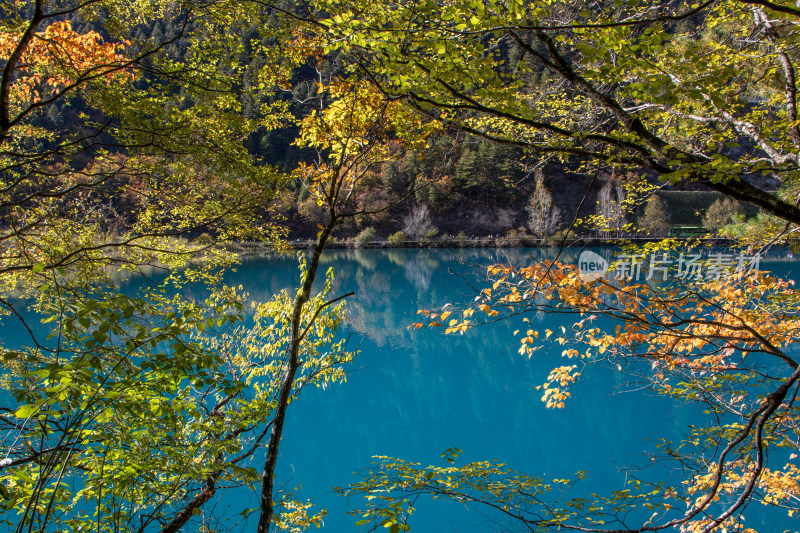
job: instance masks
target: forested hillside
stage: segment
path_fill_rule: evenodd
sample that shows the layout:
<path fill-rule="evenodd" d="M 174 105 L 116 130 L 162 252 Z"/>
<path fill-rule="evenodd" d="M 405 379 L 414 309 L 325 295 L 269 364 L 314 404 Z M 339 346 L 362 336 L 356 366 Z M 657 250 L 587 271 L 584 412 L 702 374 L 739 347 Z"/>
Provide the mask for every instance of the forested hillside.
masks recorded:
<path fill-rule="evenodd" d="M 384 239 L 397 232 L 414 233 L 412 210 L 424 208 L 429 218 L 429 232 L 444 235 L 511 237 L 513 242 L 519 242 L 518 237 L 549 238 L 577 221 L 603 211 L 600 196 L 604 186 L 623 196 L 624 183 L 644 176 L 653 184 L 659 184 L 654 173 L 643 168 L 634 170 L 610 167 L 599 169 L 592 183 L 592 170 L 581 165 L 580 158 L 559 157 L 531 151 L 515 144 L 502 144 L 452 128 L 438 132 L 427 147 L 402 151 L 392 160 L 372 170 L 370 180 L 381 185 L 359 199 L 361 209 L 370 213 L 350 220 L 336 232 L 341 239 L 351 239 L 368 228 L 375 239 Z M 345 62 L 335 59 L 321 63 L 318 69 L 299 64 L 288 73 L 282 86 L 265 87 L 258 78 L 268 59 L 254 51 L 259 47 L 269 48 L 273 39 L 259 24 L 240 27 L 233 38 L 239 41 L 236 63 L 219 63 L 216 75 L 226 80 L 237 104 L 230 111 L 258 124 L 276 104 L 288 112 L 283 120 L 252 128 L 243 144 L 258 166 L 269 166 L 280 172 L 291 172 L 299 164 L 313 161 L 314 151 L 298 146 L 299 128 L 296 121 L 311 114 L 321 103 L 314 95 L 315 86 L 330 76 L 345 74 Z M 291 178 L 278 199 L 264 207 L 261 217 L 287 228 L 290 238 L 311 238 L 324 218 L 322 211 L 309 197 L 307 188 L 298 178 Z M 160 57 L 179 62 L 189 60 L 189 45 L 181 35 L 196 24 L 168 16 L 141 21 L 132 27 L 127 53 L 148 55 L 151 49 Z M 68 131 L 75 133 L 85 126 L 84 115 L 98 125 L 108 118 L 76 94 L 54 100 L 31 113 L 32 125 L 55 132 Z M 81 13 L 69 19 L 70 28 L 78 35 L 93 33 L 106 38 L 109 12 L 102 11 L 85 18 Z M 544 68 L 524 73 L 520 78 L 520 94 L 537 94 L 553 80 Z M 106 208 L 109 225 L 124 225 L 133 206 L 121 196 Z M 519 43 L 509 41 L 497 50 L 496 60 L 503 65 L 518 62 L 526 53 Z M 637 230 L 650 192 L 635 199 L 625 220 Z M 679 216 L 675 224 L 699 227 L 711 202 L 701 202 L 690 216 Z M 170 90 L 172 105 L 188 107 L 193 99 L 184 85 Z M 672 196 L 669 208 L 685 213 L 695 201 L 692 194 Z M 143 71 L 135 83 L 144 90 L 157 83 L 156 76 Z M 595 235 L 595 228 L 578 222 L 573 229 L 581 234 Z M 677 190 L 709 191 L 705 186 L 681 184 Z M 89 165 L 92 155 L 72 158 L 73 165 Z M 287 4 L 286 8 L 301 13 L 302 6 Z M 673 184 L 660 185 L 663 190 L 676 190 Z M 657 229 L 662 233 L 669 231 L 669 222 Z M 776 184 L 767 180 L 766 186 L 773 189 Z M 212 237 L 206 231 L 195 236 Z M 581 214 L 576 212 L 583 199 Z M 125 149 L 111 148 L 122 154 Z M 544 198 L 550 207 L 542 207 Z"/>

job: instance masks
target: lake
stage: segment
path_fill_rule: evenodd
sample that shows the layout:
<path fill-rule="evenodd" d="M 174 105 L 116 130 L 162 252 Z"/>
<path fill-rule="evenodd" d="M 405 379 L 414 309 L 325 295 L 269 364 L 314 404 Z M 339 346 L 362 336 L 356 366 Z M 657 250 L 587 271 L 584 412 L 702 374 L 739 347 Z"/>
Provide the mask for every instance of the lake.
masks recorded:
<path fill-rule="evenodd" d="M 324 254 L 318 278 L 331 266 L 335 271 L 335 296 L 353 291 L 356 295 L 348 299 L 349 326 L 343 333 L 360 354 L 350 369 L 348 382 L 323 389 L 308 388 L 289 406 L 276 476 L 276 486 L 289 490 L 299 487 L 295 495 L 327 510 L 324 531 L 356 533 L 363 529 L 345 512 L 365 505 L 336 495 L 331 487 L 343 487 L 358 480 L 355 472 L 369 468 L 373 456 L 386 455 L 427 465 L 439 465 L 443 451 L 456 446 L 464 451 L 457 464 L 493 458 L 520 472 L 546 479 L 573 477 L 580 470 L 587 476 L 567 493 L 568 498 L 629 488 L 626 466 L 648 464 L 644 451 L 652 451 L 658 438 L 680 440 L 690 425 L 704 421 L 696 409 L 646 391 L 613 369 L 594 367 L 581 376 L 563 410 L 546 409 L 537 386 L 542 384 L 553 367 L 563 364 L 560 347 L 536 352 L 531 359 L 518 354 L 519 340 L 512 332 L 529 327 L 519 318 L 478 327 L 462 335 L 444 335 L 443 329 L 408 329 L 421 308 L 435 309 L 472 300 L 482 285 L 478 278 L 489 264 L 554 259 L 556 249 L 385 250 L 330 250 Z M 472 533 L 499 530 L 494 518 L 453 503 L 420 499 L 409 523 L 413 533 Z M 250 258 L 226 275 L 226 283 L 244 286 L 254 300 L 266 300 L 280 290 L 298 285 L 298 269 L 295 257 Z M 256 514 L 246 527 L 235 517 L 246 508 L 257 508 L 257 494 L 238 489 L 218 492 L 218 497 L 205 505 L 204 514 L 227 518 L 216 530 L 251 531 Z M 782 512 L 766 512 L 764 507 L 755 503 L 747 510 L 747 525 L 760 531 L 796 530 L 797 525 Z M 784 251 L 762 259 L 760 268 L 793 278 L 800 278 L 797 261 Z M 527 315 L 536 330 L 572 325 L 574 316 Z M 681 474 L 659 465 L 650 465 L 641 477 L 657 481 Z M 4 328 L 5 343 L 24 343 L 21 329 Z M 582 250 L 565 250 L 560 259 L 575 264 Z M 609 248 L 593 250 L 607 263 L 618 251 Z M 132 292 L 142 282 L 135 279 L 122 284 Z M 263 456 L 252 463 L 260 472 Z"/>
<path fill-rule="evenodd" d="M 458 463 L 493 458 L 527 474 L 553 478 L 571 477 L 578 471 L 587 471 L 586 479 L 575 485 L 569 497 L 627 489 L 624 466 L 645 461 L 642 451 L 653 449 L 658 438 L 678 439 L 699 416 L 690 409 L 631 386 L 620 373 L 596 367 L 581 378 L 564 410 L 546 410 L 535 387 L 544 382 L 550 369 L 561 364 L 560 349 L 552 353 L 538 352 L 530 359 L 517 354 L 518 340 L 511 334 L 522 325 L 521 319 L 476 328 L 464 335 L 445 336 L 441 329 L 408 330 L 420 310 L 473 299 L 472 274 L 495 262 L 515 262 L 554 257 L 554 249 L 399 250 L 331 250 L 324 255 L 320 278 L 327 267 L 335 268 L 335 296 L 352 290 L 357 294 L 348 300 L 350 344 L 361 349 L 346 384 L 320 389 L 306 389 L 289 408 L 275 486 L 301 487 L 297 495 L 327 509 L 325 531 L 361 531 L 344 511 L 363 505 L 335 495 L 330 487 L 347 485 L 357 479 L 353 472 L 369 467 L 372 455 L 387 455 L 424 464 L 439 464 L 441 453 L 452 446 L 465 450 Z M 297 264 L 293 258 L 248 259 L 226 278 L 227 283 L 243 284 L 258 301 L 297 283 Z M 421 501 L 410 522 L 413 533 L 492 531 L 494 526 L 488 517 L 455 504 Z M 760 505 L 748 514 L 748 526 L 765 531 L 790 526 L 782 516 L 764 515 Z M 762 260 L 761 269 L 790 274 L 796 265 L 783 253 Z M 530 316 L 539 330 L 573 323 L 569 317 Z M 215 505 L 238 514 L 244 501 L 228 496 Z M 577 252 L 570 252 L 561 259 L 574 262 Z M 655 477 L 670 475 L 664 471 L 652 473 Z"/>

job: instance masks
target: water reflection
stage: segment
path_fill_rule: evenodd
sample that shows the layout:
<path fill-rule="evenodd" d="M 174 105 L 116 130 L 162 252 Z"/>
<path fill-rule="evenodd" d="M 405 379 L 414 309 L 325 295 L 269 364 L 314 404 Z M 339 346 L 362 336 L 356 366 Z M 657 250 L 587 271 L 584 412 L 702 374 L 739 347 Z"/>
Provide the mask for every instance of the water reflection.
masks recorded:
<path fill-rule="evenodd" d="M 659 437 L 680 439 L 689 423 L 695 423 L 698 413 L 642 391 L 622 392 L 631 389 L 625 375 L 599 367 L 585 374 L 574 390 L 565 411 L 546 411 L 534 387 L 543 381 L 561 352 L 537 352 L 531 360 L 517 355 L 517 341 L 511 333 L 521 325 L 510 321 L 474 329 L 464 336 L 444 336 L 441 329 L 408 330 L 419 309 L 472 300 L 488 265 L 498 262 L 524 263 L 556 259 L 574 263 L 582 249 L 462 249 L 454 250 L 336 250 L 324 254 L 324 264 L 336 270 L 336 293 L 356 292 L 348 302 L 353 343 L 360 343 L 361 354 L 346 385 L 306 391 L 289 411 L 277 482 L 303 487 L 299 495 L 327 508 L 326 531 L 359 531 L 354 519 L 344 515 L 349 503 L 333 495 L 329 488 L 354 482 L 353 472 L 368 466 L 373 455 L 390 455 L 435 465 L 442 451 L 455 445 L 465 450 L 465 460 L 497 459 L 530 474 L 565 478 L 580 470 L 589 470 L 589 477 L 578 486 L 574 495 L 627 489 L 620 465 L 642 462 L 641 452 Z M 228 276 L 228 283 L 244 284 L 254 297 L 264 298 L 298 281 L 294 259 L 250 260 Z M 460 508 L 446 514 L 422 505 L 411 528 L 418 533 L 475 532 L 488 529 L 480 516 L 462 515 Z M 556 329 L 565 317 L 540 314 L 535 317 L 542 328 Z M 765 259 L 764 267 L 786 275 L 793 264 Z M 610 262 L 616 251 L 610 248 L 597 251 Z"/>
<path fill-rule="evenodd" d="M 487 266 L 498 263 L 521 265 L 557 260 L 570 264 L 577 264 L 578 257 L 585 248 L 510 248 L 488 249 L 467 248 L 463 249 L 438 249 L 329 250 L 323 254 L 321 265 L 335 269 L 335 286 L 338 293 L 355 292 L 348 305 L 351 324 L 356 332 L 368 336 L 380 346 L 409 347 L 421 341 L 406 329 L 414 320 L 418 309 L 438 309 L 449 303 L 455 304 L 471 300 L 484 285 Z M 296 283 L 296 259 L 290 256 L 266 257 L 247 260 L 226 278 L 227 283 L 245 285 L 254 300 L 265 300 L 275 293 Z M 765 256 L 763 269 L 785 273 L 795 259 L 786 251 L 774 250 Z M 621 251 L 614 247 L 590 248 L 611 264 Z M 548 319 L 543 311 L 527 316 L 533 323 L 542 324 Z M 541 305 L 545 303 L 544 295 L 538 294 L 534 303 Z M 481 339 L 475 342 L 485 342 L 488 349 L 492 343 Z"/>

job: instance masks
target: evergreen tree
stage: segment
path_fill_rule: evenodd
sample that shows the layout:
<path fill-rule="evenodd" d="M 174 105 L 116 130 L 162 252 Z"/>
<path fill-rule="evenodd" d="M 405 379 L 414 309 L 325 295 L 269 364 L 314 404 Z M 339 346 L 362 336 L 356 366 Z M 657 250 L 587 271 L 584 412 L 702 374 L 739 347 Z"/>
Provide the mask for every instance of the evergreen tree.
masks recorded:
<path fill-rule="evenodd" d="M 393 162 L 388 162 L 383 165 L 381 173 L 381 181 L 384 188 L 389 191 L 399 194 L 405 192 L 407 183 L 402 173 L 399 169 L 397 163 Z"/>
<path fill-rule="evenodd" d="M 475 177 L 480 171 L 480 163 L 477 150 L 470 145 L 464 145 L 459 159 L 456 165 L 455 175 L 457 184 L 461 189 L 466 189 L 475 182 Z"/>

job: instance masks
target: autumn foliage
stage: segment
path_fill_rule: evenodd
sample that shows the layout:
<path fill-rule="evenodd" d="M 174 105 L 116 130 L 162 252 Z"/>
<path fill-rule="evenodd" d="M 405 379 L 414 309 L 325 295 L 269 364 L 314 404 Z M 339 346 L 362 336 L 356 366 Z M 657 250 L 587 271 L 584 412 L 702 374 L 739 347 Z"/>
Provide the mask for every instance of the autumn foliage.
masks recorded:
<path fill-rule="evenodd" d="M 692 474 L 679 486 L 662 488 L 661 499 L 674 501 L 673 509 L 686 508 L 686 516 L 677 519 L 664 512 L 659 528 L 680 525 L 682 530 L 696 532 L 736 525 L 742 505 L 749 497 L 785 508 L 791 517 L 798 511 L 799 495 L 796 436 L 800 430 L 800 413 L 795 400 L 800 372 L 791 352 L 800 324 L 798 296 L 793 283 L 752 269 L 754 257 L 740 253 L 741 266 L 729 261 L 728 271 L 704 280 L 694 275 L 641 282 L 645 272 L 667 260 L 663 250 L 649 254 L 649 264 L 642 253 L 641 277 L 635 277 L 624 261 L 629 255 L 612 264 L 606 277 L 586 282 L 576 265 L 546 261 L 524 266 L 494 265 L 487 268 L 487 285 L 469 306 L 457 311 L 449 304 L 444 312 L 421 311 L 429 326 L 443 327 L 446 333 L 465 333 L 472 328 L 502 318 L 521 322 L 526 329 L 515 331 L 521 356 L 545 357 L 559 350 L 564 363 L 555 362 L 541 386 L 542 400 L 548 408 L 564 409 L 579 383 L 581 375 L 597 365 L 611 366 L 654 392 L 685 402 L 699 402 L 709 415 L 707 425 L 693 427 L 689 438 L 675 447 L 665 446 L 654 452 L 653 459 L 675 461 Z M 574 324 L 558 331 L 533 329 L 526 314 L 540 310 L 551 313 L 574 314 Z M 587 525 L 588 515 L 582 520 L 568 523 L 580 528 Z"/>
<path fill-rule="evenodd" d="M 42 31 L 36 33 L 21 53 L 18 62 L 16 79 L 10 88 L 12 104 L 16 110 L 24 110 L 33 105 L 56 100 L 64 91 L 74 88 L 77 84 L 92 80 L 108 83 L 117 79 L 122 81 L 133 74 L 125 68 L 128 59 L 124 53 L 127 43 L 108 43 L 95 31 L 79 34 L 73 30 L 70 21 L 52 22 Z M 0 31 L 0 60 L 8 60 L 21 42 L 22 32 Z"/>

